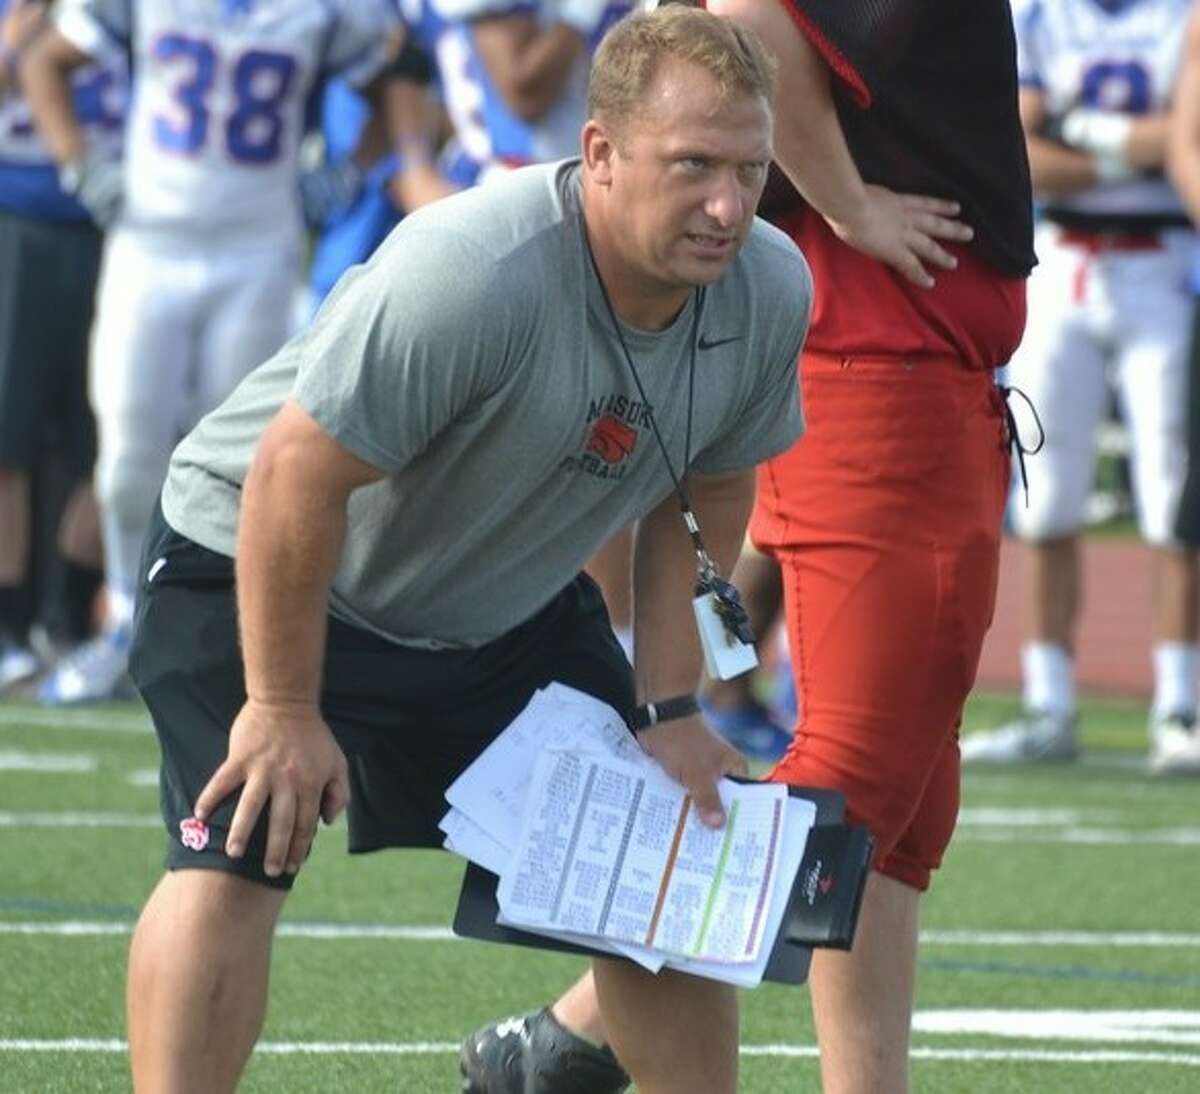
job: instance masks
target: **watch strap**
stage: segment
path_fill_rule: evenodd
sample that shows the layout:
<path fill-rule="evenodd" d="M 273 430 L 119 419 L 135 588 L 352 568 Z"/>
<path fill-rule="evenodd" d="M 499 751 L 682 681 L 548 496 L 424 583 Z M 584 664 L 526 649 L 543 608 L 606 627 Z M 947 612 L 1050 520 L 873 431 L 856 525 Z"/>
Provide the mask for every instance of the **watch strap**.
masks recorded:
<path fill-rule="evenodd" d="M 696 714 L 699 710 L 699 704 L 694 694 L 687 693 L 662 700 L 644 703 L 634 709 L 630 722 L 632 730 L 636 733 L 662 722 L 680 719 Z"/>

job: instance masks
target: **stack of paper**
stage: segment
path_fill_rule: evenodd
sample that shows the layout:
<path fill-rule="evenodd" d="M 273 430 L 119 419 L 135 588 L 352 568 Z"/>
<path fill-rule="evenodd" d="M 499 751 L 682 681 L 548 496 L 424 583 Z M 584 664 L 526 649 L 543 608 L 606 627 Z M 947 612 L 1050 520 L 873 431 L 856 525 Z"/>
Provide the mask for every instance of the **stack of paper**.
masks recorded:
<path fill-rule="evenodd" d="M 785 786 L 721 781 L 719 791 L 729 819 L 721 830 L 702 825 L 688 794 L 639 748 L 615 709 L 585 694 L 555 683 L 536 694 L 524 711 L 446 791 L 451 808 L 441 823 L 446 847 L 498 875 L 499 922 L 625 956 L 654 971 L 667 966 L 745 986 L 759 984 L 780 926 L 815 814 L 813 802 L 788 796 Z"/>

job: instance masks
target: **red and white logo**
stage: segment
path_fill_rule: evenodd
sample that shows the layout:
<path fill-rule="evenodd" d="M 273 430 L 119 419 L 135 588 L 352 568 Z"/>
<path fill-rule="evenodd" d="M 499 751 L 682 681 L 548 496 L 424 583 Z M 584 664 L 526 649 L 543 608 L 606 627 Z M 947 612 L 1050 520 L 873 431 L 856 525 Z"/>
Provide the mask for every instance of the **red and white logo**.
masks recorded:
<path fill-rule="evenodd" d="M 614 415 L 609 414 L 600 418 L 592 424 L 586 445 L 587 451 L 597 456 L 606 463 L 615 464 L 626 458 L 634 449 L 638 436 L 637 431 Z"/>
<path fill-rule="evenodd" d="M 185 847 L 197 852 L 205 849 L 209 843 L 210 833 L 208 826 L 197 818 L 193 817 L 180 821 L 180 830 L 181 840 Z"/>

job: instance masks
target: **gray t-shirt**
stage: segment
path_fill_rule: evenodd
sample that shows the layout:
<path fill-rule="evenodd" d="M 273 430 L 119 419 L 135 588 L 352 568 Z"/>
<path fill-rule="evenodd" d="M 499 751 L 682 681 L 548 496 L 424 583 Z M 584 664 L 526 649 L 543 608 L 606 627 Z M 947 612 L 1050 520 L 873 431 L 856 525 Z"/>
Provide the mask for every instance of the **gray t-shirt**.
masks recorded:
<path fill-rule="evenodd" d="M 646 513 L 672 491 L 671 479 L 588 258 L 583 228 L 578 161 L 527 167 L 496 183 L 445 199 L 404 219 L 369 262 L 346 273 L 312 324 L 254 372 L 178 446 L 162 497 L 170 526 L 209 549 L 234 555 L 241 487 L 259 437 L 285 400 L 294 398 L 332 438 L 388 475 L 350 495 L 348 534 L 332 590 L 331 610 L 342 618 L 409 645 L 471 647 L 491 641 L 535 613 L 573 577 L 608 535 Z M 690 301 L 668 329 L 652 333 L 621 327 L 676 472 L 684 462 L 690 368 L 695 363 L 691 469 L 704 474 L 749 467 L 788 447 L 802 431 L 795 367 L 811 311 L 811 279 L 802 255 L 785 235 L 757 220 L 739 256 L 718 282 Z"/>

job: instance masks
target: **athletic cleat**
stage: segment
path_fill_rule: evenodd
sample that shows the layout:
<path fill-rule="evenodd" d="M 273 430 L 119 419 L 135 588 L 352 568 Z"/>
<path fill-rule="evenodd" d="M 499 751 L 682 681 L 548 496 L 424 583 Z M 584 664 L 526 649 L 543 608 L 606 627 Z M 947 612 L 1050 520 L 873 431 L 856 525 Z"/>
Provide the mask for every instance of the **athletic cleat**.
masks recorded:
<path fill-rule="evenodd" d="M 963 764 L 996 765 L 1035 763 L 1069 762 L 1078 758 L 1079 750 L 1075 713 L 1026 710 L 1018 719 L 995 730 L 973 734 L 963 738 L 959 744 Z"/>
<path fill-rule="evenodd" d="M 1196 712 L 1176 712 L 1153 719 L 1151 726 L 1151 749 L 1149 759 L 1150 774 L 1157 776 L 1186 775 L 1200 777 L 1200 730 L 1197 726 Z"/>
<path fill-rule="evenodd" d="M 463 1094 L 621 1094 L 632 1081 L 607 1046 L 598 1047 L 565 1028 L 547 1007 L 529 1014 L 509 1018 L 482 1028 L 466 1038 L 459 1052 Z"/>
<path fill-rule="evenodd" d="M 56 706 L 133 697 L 135 693 L 127 673 L 131 630 L 128 626 L 104 632 L 78 647 L 60 661 L 44 680 L 38 692 L 38 699 L 43 705 Z"/>
<path fill-rule="evenodd" d="M 31 649 L 8 640 L 3 640 L 0 644 L 0 694 L 36 675 L 42 667 L 39 658 Z"/>
<path fill-rule="evenodd" d="M 783 756 L 792 740 L 792 735 L 773 720 L 766 709 L 755 702 L 734 708 L 722 708 L 702 699 L 701 708 L 704 719 L 711 728 L 748 758 L 762 761 L 775 762 Z"/>

